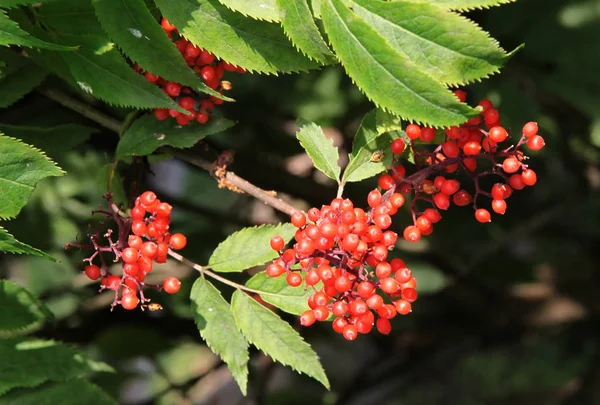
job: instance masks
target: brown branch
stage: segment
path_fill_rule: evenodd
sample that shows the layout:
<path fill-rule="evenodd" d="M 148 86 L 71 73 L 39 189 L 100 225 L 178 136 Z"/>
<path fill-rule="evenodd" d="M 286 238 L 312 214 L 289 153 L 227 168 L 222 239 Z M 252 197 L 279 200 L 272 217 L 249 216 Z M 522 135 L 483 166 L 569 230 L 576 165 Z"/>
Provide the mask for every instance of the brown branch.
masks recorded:
<path fill-rule="evenodd" d="M 121 123 L 117 120 L 95 109 L 89 105 L 69 95 L 57 90 L 49 89 L 39 89 L 40 92 L 50 99 L 78 113 L 112 131 L 119 133 L 121 128 Z M 256 186 L 232 172 L 226 171 L 224 178 L 233 185 L 241 190 L 278 210 L 291 216 L 297 209 L 290 204 L 280 199 L 268 192 Z M 189 155 L 182 151 L 172 148 L 168 148 L 168 151 L 179 158 L 193 165 L 201 168 L 207 171 L 212 171 L 213 166 L 212 162 L 204 159 Z"/>

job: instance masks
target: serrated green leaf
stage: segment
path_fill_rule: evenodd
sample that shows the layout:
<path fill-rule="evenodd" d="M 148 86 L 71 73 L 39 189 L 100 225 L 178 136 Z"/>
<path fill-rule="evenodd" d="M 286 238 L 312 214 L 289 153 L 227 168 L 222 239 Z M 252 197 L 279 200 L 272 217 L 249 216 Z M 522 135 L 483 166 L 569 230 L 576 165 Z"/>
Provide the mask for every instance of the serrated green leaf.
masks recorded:
<path fill-rule="evenodd" d="M 248 341 L 278 362 L 291 367 L 300 373 L 304 373 L 320 382 L 328 389 L 331 387 L 317 355 L 312 349 L 292 327 L 275 314 L 240 290 L 236 290 L 232 296 L 231 305 L 236 324 Z"/>
<path fill-rule="evenodd" d="M 244 15 L 257 19 L 272 21 L 279 21 L 280 19 L 279 11 L 277 5 L 277 0 L 262 0 L 258 1 L 238 0 L 219 0 L 221 4 L 225 5 L 227 7 Z"/>
<path fill-rule="evenodd" d="M 2 0 L 2 2 L 0 6 L 4 8 L 10 8 L 24 5 L 24 6 L 28 5 L 39 4 L 46 2 L 43 0 Z"/>
<path fill-rule="evenodd" d="M 313 288 L 304 289 L 303 286 L 291 287 L 287 282 L 285 276 L 273 278 L 268 276 L 265 272 L 259 272 L 247 281 L 246 287 L 265 292 L 265 294 L 259 294 L 264 301 L 273 305 L 286 312 L 297 315 L 301 315 L 305 311 L 309 309 L 308 303 L 308 299 L 314 292 Z"/>
<path fill-rule="evenodd" d="M 236 325 L 229 303 L 222 297 L 220 292 L 209 282 L 200 276 L 193 285 L 190 297 L 195 314 L 195 322 L 203 339 L 215 354 L 219 355 L 228 366 L 234 378 L 238 384 L 243 394 L 246 395 L 247 389 L 249 353 L 248 344 Z"/>
<path fill-rule="evenodd" d="M 225 61 L 252 71 L 264 73 L 292 72 L 306 70 L 318 67 L 318 65 L 298 52 L 287 38 L 278 24 L 249 19 L 240 14 L 230 10 L 215 0 L 157 0 L 156 2 L 167 19 L 178 27 L 182 35 L 198 46 L 206 49 Z"/>
<path fill-rule="evenodd" d="M 50 27 L 60 35 L 71 34 L 100 35 L 106 35 L 95 14 L 95 11 L 90 1 L 53 0 L 37 9 L 37 14 L 41 22 L 45 25 Z"/>
<path fill-rule="evenodd" d="M 394 49 L 415 64 L 423 72 L 440 82 L 453 85 L 462 84 L 481 79 L 498 72 L 507 59 L 508 55 L 489 34 L 467 18 L 434 5 L 407 1 L 387 2 L 376 0 L 353 0 L 353 11 L 385 38 Z"/>
<path fill-rule="evenodd" d="M 22 126 L 3 124 L 0 123 L 0 130 L 8 136 L 19 139 L 28 144 L 32 145 L 41 150 L 50 158 L 60 163 L 64 154 L 73 150 L 74 147 L 88 140 L 91 134 L 98 131 L 97 129 L 78 124 L 65 124 L 52 127 L 44 127 Z"/>
<path fill-rule="evenodd" d="M 321 10 L 323 22 L 333 48 L 350 76 L 364 93 L 378 105 L 406 119 L 423 123 L 436 127 L 458 125 L 477 115 L 477 111 L 458 100 L 447 88 L 419 70 L 412 62 L 397 52 L 371 27 L 363 20 L 344 5 L 342 0 L 323 0 Z"/>
<path fill-rule="evenodd" d="M 277 0 L 281 15 L 281 23 L 285 33 L 296 47 L 307 56 L 322 64 L 331 64 L 337 61 L 335 57 L 323 39 L 316 25 L 306 0 Z"/>
<path fill-rule="evenodd" d="M 43 303 L 27 290 L 19 285 L 8 280 L 0 280 L 0 309 L 2 313 L 2 317 L 0 317 L 0 338 L 19 335 L 30 332 L 40 327 L 44 322 L 53 319 L 52 314 Z M 1 370 L 0 372 L 0 381 L 3 380 Z"/>
<path fill-rule="evenodd" d="M 290 240 L 296 231 L 295 227 L 289 223 L 284 223 L 277 225 L 266 225 L 245 228 L 231 235 L 217 247 L 211 256 L 208 264 L 213 271 L 222 272 L 240 272 L 251 267 L 263 264 L 279 256 L 270 246 L 270 239 L 276 234 L 281 236 L 286 242 Z"/>
<path fill-rule="evenodd" d="M 40 84 L 44 80 L 47 75 L 46 71 L 37 65 L 29 64 L 12 73 L 2 77 L 0 81 L 0 108 L 8 107 L 22 98 Z"/>
<path fill-rule="evenodd" d="M 342 183 L 351 182 L 356 182 L 373 176 L 384 171 L 391 166 L 393 155 L 389 149 L 390 144 L 395 138 L 391 133 L 383 132 L 378 127 L 378 121 L 377 116 L 379 110 L 373 110 L 365 116 L 354 138 L 353 150 L 350 156 L 349 162 L 344 171 L 342 179 Z M 383 153 L 383 158 L 379 161 L 372 161 L 372 157 L 374 153 Z"/>
<path fill-rule="evenodd" d="M 375 116 L 376 128 L 377 132 L 381 134 L 387 132 L 398 131 L 402 130 L 402 122 L 400 118 L 388 112 L 384 111 L 380 109 L 375 109 Z"/>
<path fill-rule="evenodd" d="M 78 48 L 77 47 L 67 46 L 51 43 L 34 37 L 19 27 L 19 25 L 8 17 L 5 11 L 0 9 L 0 46 L 18 45 L 28 47 L 34 47 L 62 51 L 72 51 Z"/>
<path fill-rule="evenodd" d="M 155 85 L 147 81 L 143 76 L 138 74 L 127 63 L 113 43 L 103 36 L 63 35 L 61 39 L 67 42 L 81 44 L 80 51 L 60 54 L 67 64 L 71 75 L 81 89 L 87 93 L 112 105 L 141 108 L 170 108 L 185 112 L 169 97 Z"/>
<path fill-rule="evenodd" d="M 168 145 L 178 148 L 187 148 L 192 146 L 207 136 L 224 131 L 234 125 L 234 122 L 220 117 L 211 117 L 209 121 L 205 124 L 199 124 L 195 122 L 191 122 L 185 126 L 180 126 L 173 119 L 169 119 L 162 121 L 157 120 L 153 114 L 149 114 L 137 120 L 123 135 L 119 142 L 116 152 L 117 157 L 121 158 L 125 156 L 142 156 L 151 154 L 160 147 Z"/>
<path fill-rule="evenodd" d="M 315 167 L 330 178 L 339 182 L 340 168 L 338 164 L 339 155 L 338 150 L 333 144 L 333 140 L 327 138 L 321 128 L 313 123 L 302 120 L 299 120 L 297 124 L 300 129 L 296 136 L 312 161 Z"/>
<path fill-rule="evenodd" d="M 64 405 L 78 405 L 83 404 L 106 405 L 118 405 L 117 401 L 111 397 L 102 389 L 90 382 L 82 379 L 77 379 L 62 383 L 49 385 L 30 390 L 22 391 L 16 391 L 0 398 L 0 405 L 30 405 L 34 404 L 43 405 L 59 404 Z"/>
<path fill-rule="evenodd" d="M 16 216 L 25 204 L 39 181 L 50 176 L 61 176 L 65 173 L 53 162 L 40 151 L 16 139 L 0 134 L 0 190 L 0 218 L 4 219 Z"/>
<path fill-rule="evenodd" d="M 143 0 L 94 0 L 93 3 L 98 19 L 109 36 L 122 50 L 128 56 L 145 70 L 162 77 L 167 80 L 174 81 L 195 88 L 208 88 L 194 71 L 190 69 L 172 41 L 167 37 L 146 6 Z"/>
<path fill-rule="evenodd" d="M 410 0 L 408 1 L 422 3 L 424 2 L 433 4 L 453 10 L 467 11 L 467 10 L 487 8 L 494 6 L 497 6 L 514 2 L 517 0 Z M 396 0 L 389 0 L 392 1 L 398 1 Z"/>
<path fill-rule="evenodd" d="M 14 238 L 7 230 L 0 226 L 0 251 L 8 253 L 20 254 L 33 255 L 41 257 L 52 261 L 57 262 L 57 260 L 51 256 L 40 250 L 19 241 Z"/>
<path fill-rule="evenodd" d="M 321 6 L 321 0 L 311 0 L 311 4 L 313 16 L 318 19 L 322 18 L 321 17 L 321 12 L 320 14 Z"/>

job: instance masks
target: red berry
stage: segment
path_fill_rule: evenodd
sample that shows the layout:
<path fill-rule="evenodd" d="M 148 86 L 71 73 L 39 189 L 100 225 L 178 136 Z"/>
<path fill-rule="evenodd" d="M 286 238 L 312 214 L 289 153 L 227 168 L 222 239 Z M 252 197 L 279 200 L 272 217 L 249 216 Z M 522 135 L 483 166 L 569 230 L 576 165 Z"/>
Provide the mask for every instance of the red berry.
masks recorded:
<path fill-rule="evenodd" d="M 521 190 L 526 187 L 526 185 L 523 180 L 521 174 L 514 174 L 509 178 L 509 183 L 511 188 L 515 190 Z"/>
<path fill-rule="evenodd" d="M 160 78 L 160 77 L 149 72 L 146 72 L 144 75 L 147 80 L 152 83 L 156 83 Z"/>
<path fill-rule="evenodd" d="M 537 134 L 538 130 L 538 124 L 535 122 L 528 122 L 523 126 L 523 130 L 522 131 L 524 136 L 529 137 L 531 137 Z"/>
<path fill-rule="evenodd" d="M 460 100 L 458 101 L 465 102 L 466 100 L 467 94 L 465 91 L 457 89 L 457 90 L 454 91 L 454 95 Z"/>
<path fill-rule="evenodd" d="M 382 174 L 378 180 L 378 186 L 384 190 L 388 190 L 392 188 L 394 184 L 394 180 L 391 175 L 386 174 Z"/>
<path fill-rule="evenodd" d="M 476 210 L 475 214 L 476 220 L 482 223 L 491 222 L 491 215 L 488 210 L 480 208 Z"/>
<path fill-rule="evenodd" d="M 202 67 L 200 74 L 203 79 L 207 82 L 213 81 L 215 79 L 216 75 L 215 69 L 211 66 L 207 66 Z"/>
<path fill-rule="evenodd" d="M 202 50 L 198 58 L 201 63 L 206 65 L 210 64 L 214 61 L 215 57 L 214 55 L 206 50 Z"/>
<path fill-rule="evenodd" d="M 138 259 L 139 253 L 137 249 L 131 248 L 127 248 L 123 249 L 122 253 L 121 253 L 123 261 L 130 264 L 136 263 Z"/>
<path fill-rule="evenodd" d="M 423 216 L 427 217 L 434 224 L 440 221 L 442 217 L 438 210 L 437 210 L 433 208 L 428 208 L 423 212 Z"/>
<path fill-rule="evenodd" d="M 314 324 L 316 320 L 315 314 L 313 310 L 309 309 L 302 313 L 300 317 L 300 319 L 301 325 L 306 327 L 310 326 Z"/>
<path fill-rule="evenodd" d="M 172 209 L 171 205 L 167 203 L 159 203 L 156 208 L 155 215 L 163 217 L 169 217 L 171 213 Z"/>
<path fill-rule="evenodd" d="M 418 125 L 414 124 L 409 124 L 405 129 L 406 135 L 412 140 L 420 139 L 419 138 L 421 134 L 421 129 Z"/>
<path fill-rule="evenodd" d="M 507 207 L 507 204 L 504 199 L 493 199 L 491 205 L 492 209 L 495 213 L 503 215 L 506 211 Z"/>
<path fill-rule="evenodd" d="M 96 280 L 100 278 L 101 276 L 101 271 L 100 267 L 97 266 L 92 264 L 85 267 L 85 273 L 88 278 L 92 280 Z"/>
<path fill-rule="evenodd" d="M 395 308 L 398 313 L 402 315 L 406 315 L 410 313 L 411 311 L 411 303 L 406 300 L 397 300 L 395 304 Z"/>
<path fill-rule="evenodd" d="M 442 144 L 442 150 L 445 156 L 449 158 L 453 158 L 458 156 L 460 152 L 458 146 L 455 141 L 449 140 Z"/>
<path fill-rule="evenodd" d="M 495 126 L 490 129 L 488 135 L 491 140 L 497 143 L 501 143 L 502 142 L 508 138 L 508 134 L 506 130 L 503 127 L 499 126 Z"/>
<path fill-rule="evenodd" d="M 358 331 L 355 325 L 347 324 L 343 329 L 342 335 L 346 340 L 351 341 L 355 340 L 358 336 Z"/>
<path fill-rule="evenodd" d="M 196 121 L 201 124 L 205 124 L 209 120 L 210 116 L 208 113 L 200 113 L 196 115 Z"/>
<path fill-rule="evenodd" d="M 174 277 L 167 277 L 163 282 L 163 290 L 169 294 L 174 294 L 178 292 L 180 288 L 181 284 L 181 282 L 178 278 Z"/>
<path fill-rule="evenodd" d="M 280 236 L 279 235 L 275 235 L 271 238 L 270 243 L 270 245 L 273 250 L 277 251 L 281 251 L 284 247 L 285 243 L 284 239 Z"/>
<path fill-rule="evenodd" d="M 138 259 L 137 264 L 139 271 L 140 271 L 145 274 L 149 273 L 152 269 L 153 266 L 152 261 L 150 258 L 143 256 Z M 158 263 L 158 256 L 156 260 Z"/>
<path fill-rule="evenodd" d="M 281 266 L 273 263 L 268 266 L 267 267 L 265 271 L 268 276 L 271 277 L 277 277 L 284 273 L 285 269 Z"/>
<path fill-rule="evenodd" d="M 286 280 L 287 284 L 293 287 L 297 287 L 301 285 L 303 280 L 301 275 L 299 273 L 295 272 L 289 272 L 286 277 Z"/>
<path fill-rule="evenodd" d="M 449 209 L 450 203 L 450 201 L 449 196 L 443 193 L 438 193 L 433 196 L 433 200 L 435 205 L 438 209 L 445 210 Z"/>
<path fill-rule="evenodd" d="M 493 198 L 496 199 L 505 199 L 509 197 L 512 193 L 512 189 L 507 185 L 502 183 L 496 183 L 492 188 L 491 193 Z"/>
<path fill-rule="evenodd" d="M 109 275 L 104 277 L 103 277 L 101 281 L 101 285 L 105 288 L 116 290 L 120 287 L 121 281 L 121 279 L 117 276 L 113 275 Z"/>
<path fill-rule="evenodd" d="M 443 193 L 447 195 L 452 195 L 457 192 L 460 188 L 460 182 L 454 179 L 450 179 L 448 180 L 444 180 L 439 190 Z"/>
<path fill-rule="evenodd" d="M 426 127 L 425 127 L 421 129 L 421 132 L 420 139 L 425 142 L 432 142 L 435 138 L 436 134 L 436 130 L 432 128 Z"/>
<path fill-rule="evenodd" d="M 161 121 L 162 121 L 168 118 L 169 116 L 169 109 L 157 108 L 154 110 L 154 114 L 157 119 Z"/>
<path fill-rule="evenodd" d="M 412 271 L 405 267 L 400 269 L 399 269 L 395 272 L 395 276 L 394 276 L 397 282 L 401 284 L 404 284 L 412 280 Z"/>
<path fill-rule="evenodd" d="M 421 231 L 415 226 L 407 226 L 404 231 L 403 235 L 406 240 L 410 242 L 416 242 L 420 240 L 421 236 Z"/>
<path fill-rule="evenodd" d="M 537 176 L 535 172 L 531 169 L 526 169 L 528 170 L 524 170 L 521 174 L 521 177 L 524 184 L 528 186 L 533 186 L 537 181 Z"/>
<path fill-rule="evenodd" d="M 329 316 L 329 311 L 327 307 L 325 306 L 318 306 L 313 310 L 316 320 L 321 321 L 325 321 Z"/>
<path fill-rule="evenodd" d="M 405 143 L 403 139 L 399 138 L 397 138 L 391 143 L 390 148 L 393 154 L 400 154 L 404 151 L 405 147 Z"/>
<path fill-rule="evenodd" d="M 536 151 L 542 149 L 545 145 L 544 138 L 538 135 L 533 135 L 535 136 L 530 137 L 527 142 L 527 145 L 531 150 Z"/>
<path fill-rule="evenodd" d="M 373 208 L 381 204 L 382 196 L 378 189 L 370 191 L 367 197 L 367 201 L 369 206 Z"/>
<path fill-rule="evenodd" d="M 480 143 L 475 141 L 471 141 L 466 143 L 463 148 L 463 151 L 465 155 L 478 155 L 481 149 L 481 145 Z"/>
<path fill-rule="evenodd" d="M 376 324 L 377 330 L 381 333 L 385 335 L 388 335 L 391 331 L 392 327 L 390 322 L 388 319 L 384 318 L 381 318 L 377 319 Z"/>
<path fill-rule="evenodd" d="M 520 167 L 520 163 L 517 158 L 513 157 L 515 156 L 510 156 L 503 161 L 502 166 L 504 171 L 509 174 L 514 173 L 518 171 Z"/>
<path fill-rule="evenodd" d="M 161 23 L 162 28 L 166 31 L 172 31 L 176 29 L 176 28 L 174 25 L 170 24 L 168 20 L 166 18 L 162 18 Z"/>
<path fill-rule="evenodd" d="M 191 97 L 187 96 L 181 98 L 178 103 L 180 107 L 181 107 L 187 110 L 191 110 L 193 109 L 195 105 L 195 100 Z"/>
<path fill-rule="evenodd" d="M 393 294 L 397 292 L 400 288 L 400 285 L 396 279 L 392 278 L 386 278 L 382 280 L 381 279 L 380 286 L 381 290 L 388 294 Z"/>
<path fill-rule="evenodd" d="M 187 239 L 183 234 L 179 233 L 172 234 L 169 243 L 169 245 L 172 249 L 177 250 L 183 249 L 186 245 L 187 241 Z"/>
<path fill-rule="evenodd" d="M 412 288 L 407 288 L 402 290 L 402 298 L 407 301 L 412 303 L 412 302 L 416 301 L 418 295 L 416 290 Z"/>
<path fill-rule="evenodd" d="M 136 308 L 138 306 L 139 302 L 139 298 L 134 294 L 128 294 L 121 297 L 121 305 L 124 309 L 128 310 L 132 310 Z"/>
<path fill-rule="evenodd" d="M 181 85 L 178 83 L 172 82 L 168 82 L 165 86 L 165 91 L 169 96 L 174 97 L 178 97 L 181 92 Z"/>
<path fill-rule="evenodd" d="M 294 226 L 298 228 L 302 228 L 306 223 L 306 216 L 301 212 L 297 211 L 292 214 L 291 218 L 291 222 Z"/>
<path fill-rule="evenodd" d="M 142 204 L 147 207 L 152 205 L 152 204 L 156 202 L 157 198 L 156 194 L 151 191 L 146 191 L 139 197 Z"/>

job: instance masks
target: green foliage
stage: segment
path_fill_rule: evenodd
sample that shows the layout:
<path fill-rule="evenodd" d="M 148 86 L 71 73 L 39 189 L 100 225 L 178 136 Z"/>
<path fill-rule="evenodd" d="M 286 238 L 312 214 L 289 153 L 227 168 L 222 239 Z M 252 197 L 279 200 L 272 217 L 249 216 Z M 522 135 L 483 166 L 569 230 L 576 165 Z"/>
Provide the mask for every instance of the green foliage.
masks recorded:
<path fill-rule="evenodd" d="M 257 19 L 272 21 L 279 21 L 280 13 L 278 9 L 278 4 L 277 0 L 262 0 L 259 2 L 251 2 L 244 0 L 219 0 L 220 3 L 233 10 L 241 13 L 244 15 Z"/>
<path fill-rule="evenodd" d="M 92 403 L 96 405 L 117 405 L 118 403 L 105 392 L 97 386 L 88 381 L 80 379 L 77 379 L 57 384 L 45 385 L 35 390 L 23 391 L 14 392 L 0 398 L 0 404 L 22 405 L 39 404 L 44 404 L 79 405 L 83 403 Z"/>
<path fill-rule="evenodd" d="M 8 17 L 5 11 L 0 9 L 0 46 L 19 45 L 21 46 L 41 48 L 58 51 L 71 51 L 77 49 L 77 47 L 68 46 L 47 42 L 32 36 L 28 33 L 19 27 L 19 25 Z"/>
<path fill-rule="evenodd" d="M 354 142 L 352 152 L 350 156 L 349 162 L 344 171 L 342 178 L 342 183 L 359 181 L 373 176 L 384 171 L 390 166 L 393 156 L 389 148 L 392 141 L 398 137 L 387 131 L 385 127 L 381 130 L 378 125 L 378 117 L 386 114 L 380 110 L 373 110 L 365 116 L 354 138 Z M 383 158 L 379 161 L 372 161 L 372 157 L 374 153 L 383 153 Z"/>
<path fill-rule="evenodd" d="M 5 108 L 16 102 L 34 89 L 45 79 L 48 73 L 42 68 L 34 64 L 26 63 L 25 65 L 10 73 L 0 77 L 0 108 Z"/>
<path fill-rule="evenodd" d="M 45 305 L 41 302 L 31 293 L 19 285 L 7 280 L 0 280 L 0 306 L 3 310 L 3 315 L 0 321 L 0 338 L 18 335 L 27 333 L 40 327 L 46 321 L 52 319 L 52 315 Z M 1 232 L 0 237 L 5 233 Z"/>
<path fill-rule="evenodd" d="M 53 257 L 42 251 L 19 241 L 15 239 L 13 235 L 12 235 L 2 227 L 0 225 L 0 251 L 8 253 L 33 255 L 41 257 L 53 261 L 57 261 Z"/>
<path fill-rule="evenodd" d="M 336 61 L 335 57 L 322 37 L 316 25 L 306 0 L 276 0 L 281 12 L 281 24 L 286 34 L 298 49 L 307 56 L 322 64 L 330 64 Z"/>
<path fill-rule="evenodd" d="M 248 344 L 237 328 L 229 305 L 214 286 L 202 277 L 198 277 L 193 286 L 190 297 L 195 314 L 194 319 L 202 337 L 213 352 L 220 356 L 227 365 L 244 395 L 247 391 L 248 369 L 249 354 L 248 349 Z"/>
<path fill-rule="evenodd" d="M 447 12 L 431 4 L 418 4 L 407 2 L 387 2 L 376 0 L 354 0 L 353 11 L 385 38 L 399 54 L 414 63 L 415 68 L 443 83 L 463 85 L 471 81 L 480 79 L 498 72 L 508 56 L 488 34 L 475 24 L 463 17 L 451 12 Z"/>
<path fill-rule="evenodd" d="M 321 8 L 323 22 L 334 50 L 350 76 L 367 96 L 379 106 L 407 119 L 437 127 L 442 126 L 457 125 L 469 118 L 478 115 L 476 111 L 461 102 L 439 82 L 419 70 L 414 63 L 394 50 L 388 42 L 368 24 L 353 12 L 339 0 L 325 0 Z"/>
<path fill-rule="evenodd" d="M 48 0 L 3 0 L 1 5 L 3 8 L 7 8 L 16 7 L 20 5 L 24 5 L 41 4 L 46 2 Z"/>
<path fill-rule="evenodd" d="M 463 11 L 475 9 L 488 8 L 494 6 L 498 6 L 504 4 L 511 3 L 517 0 L 407 0 L 412 2 L 427 3 L 433 4 L 450 9 L 455 10 L 459 10 Z M 398 0 L 390 0 L 393 2 L 398 1 Z M 406 0 L 399 0 L 402 1 Z"/>
<path fill-rule="evenodd" d="M 300 129 L 296 136 L 307 153 L 312 160 L 315 167 L 330 178 L 339 182 L 339 178 L 341 170 L 337 163 L 339 158 L 338 150 L 333 144 L 333 140 L 326 137 L 322 129 L 315 124 L 301 120 L 297 123 Z"/>
<path fill-rule="evenodd" d="M 192 146 L 207 136 L 222 132 L 234 125 L 234 122 L 214 115 L 207 124 L 200 124 L 193 122 L 183 127 L 178 125 L 172 120 L 158 121 L 153 114 L 149 114 L 142 117 L 135 121 L 131 126 L 123 135 L 117 147 L 116 153 L 117 157 L 132 156 L 142 156 L 151 154 L 162 146 L 172 146 L 178 148 L 187 148 Z"/>
<path fill-rule="evenodd" d="M 263 264 L 277 257 L 277 253 L 270 247 L 269 242 L 273 235 L 277 234 L 281 236 L 286 242 L 290 240 L 294 234 L 296 228 L 289 223 L 275 225 L 264 225 L 256 227 L 245 228 L 232 234 L 215 249 L 209 260 L 208 265 L 212 269 L 218 272 L 239 272 L 254 266 Z"/>
<path fill-rule="evenodd" d="M 26 203 L 38 182 L 43 179 L 50 176 L 61 176 L 65 173 L 42 153 L 34 148 L 15 139 L 0 134 L 0 182 L 2 189 L 0 196 L 0 219 L 15 217 Z"/>
<path fill-rule="evenodd" d="M 260 272 L 255 275 L 246 282 L 246 287 L 254 289 L 265 293 L 260 294 L 261 298 L 266 302 L 273 305 L 282 310 L 290 314 L 300 315 L 309 308 L 307 302 L 308 298 L 315 292 L 310 288 L 305 289 L 301 286 L 297 287 L 291 287 L 287 282 L 284 275 L 274 278 L 269 276 L 264 272 Z M 322 287 L 319 284 L 316 288 Z"/>
<path fill-rule="evenodd" d="M 329 382 L 317 355 L 292 327 L 272 312 L 240 290 L 236 290 L 233 294 L 231 304 L 236 324 L 248 341 L 277 361 L 311 377 L 322 383 L 329 390 Z"/>
<path fill-rule="evenodd" d="M 240 14 L 228 9 L 214 0 L 157 0 L 158 6 L 169 21 L 179 27 L 181 34 L 198 46 L 206 49 L 228 62 L 249 70 L 263 73 L 294 72 L 316 68 L 316 64 L 305 57 L 296 50 L 277 24 L 261 21 L 250 20 Z"/>

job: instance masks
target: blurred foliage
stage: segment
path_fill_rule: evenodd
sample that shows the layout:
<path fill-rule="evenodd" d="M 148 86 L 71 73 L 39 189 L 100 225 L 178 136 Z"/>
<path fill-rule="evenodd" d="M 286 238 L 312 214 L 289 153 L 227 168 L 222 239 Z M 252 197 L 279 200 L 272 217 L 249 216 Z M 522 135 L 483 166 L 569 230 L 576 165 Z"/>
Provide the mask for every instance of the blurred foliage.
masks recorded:
<path fill-rule="evenodd" d="M 90 136 L 84 143 L 71 145 L 54 156 L 68 175 L 42 181 L 19 217 L 3 224 L 17 239 L 46 251 L 61 262 L 55 264 L 36 257 L 0 256 L 0 274 L 28 288 L 48 305 L 57 320 L 39 332 L 39 337 L 56 339 L 77 345 L 88 355 L 114 366 L 116 374 L 101 374 L 91 379 L 124 404 L 256 403 L 273 405 L 314 404 L 335 405 L 364 403 L 393 405 L 470 404 L 595 404 L 600 402 L 600 344 L 598 335 L 600 283 L 600 95 L 600 0 L 522 0 L 501 7 L 467 13 L 510 50 L 525 41 L 526 47 L 511 59 L 500 75 L 468 88 L 470 102 L 486 96 L 498 105 L 505 125 L 517 132 L 525 121 L 538 121 L 547 147 L 530 158 L 539 178 L 537 186 L 511 197 L 506 215 L 483 227 L 474 221 L 470 209 L 452 208 L 428 240 L 416 245 L 401 244 L 400 255 L 416 273 L 422 295 L 412 315 L 395 320 L 392 336 L 368 335 L 348 344 L 331 330 L 328 324 L 301 330 L 320 355 L 333 387 L 329 393 L 315 382 L 272 363 L 257 351 L 251 354 L 249 396 L 245 403 L 226 368 L 212 355 L 199 336 L 189 310 L 189 291 L 197 275 L 186 269 L 179 270 L 185 277 L 181 294 L 172 297 L 156 296 L 165 309 L 159 312 L 109 311 L 109 300 L 83 278 L 80 252 L 62 250 L 65 243 L 85 234 L 91 211 L 99 206 L 106 187 L 105 165 L 118 137 L 34 92 L 9 109 L 0 110 L 0 126 L 85 126 Z M 302 164 L 302 150 L 293 135 L 297 117 L 317 122 L 334 140 L 344 158 L 351 148 L 351 137 L 370 105 L 339 67 L 327 67 L 309 74 L 273 76 L 248 75 L 236 77 L 231 94 L 238 102 L 222 106 L 223 116 L 239 123 L 225 133 L 206 138 L 196 149 L 210 159 L 226 148 L 236 151 L 232 170 L 264 189 L 280 191 L 301 207 L 323 204 L 335 195 L 335 185 Z M 279 214 L 251 198 L 220 189 L 209 175 L 174 159 L 158 159 L 153 163 L 137 157 L 117 169 L 124 182 L 123 201 L 149 186 L 174 206 L 172 228 L 189 235 L 184 255 L 205 264 L 218 243 L 240 227 L 266 222 L 278 222 Z M 346 195 L 362 202 L 374 179 L 346 185 Z M 409 218 L 408 208 L 394 220 L 397 232 Z M 122 109 L 104 109 L 116 118 L 123 118 Z M 249 276 L 235 275 L 242 282 Z"/>

